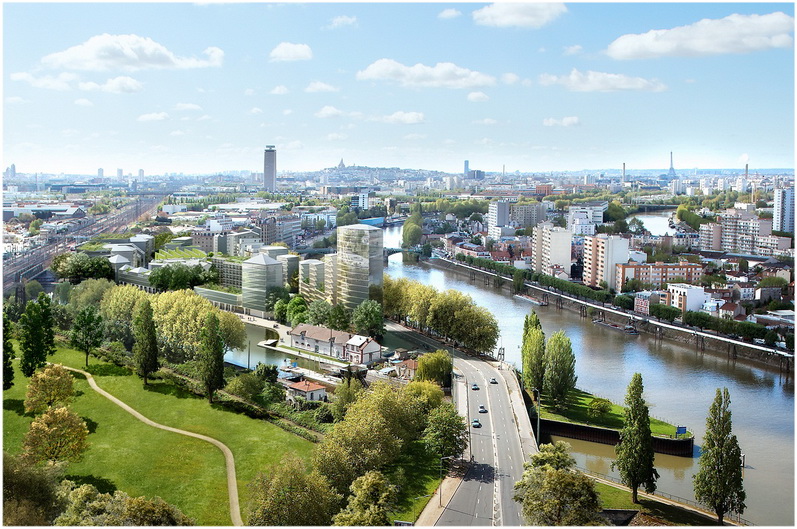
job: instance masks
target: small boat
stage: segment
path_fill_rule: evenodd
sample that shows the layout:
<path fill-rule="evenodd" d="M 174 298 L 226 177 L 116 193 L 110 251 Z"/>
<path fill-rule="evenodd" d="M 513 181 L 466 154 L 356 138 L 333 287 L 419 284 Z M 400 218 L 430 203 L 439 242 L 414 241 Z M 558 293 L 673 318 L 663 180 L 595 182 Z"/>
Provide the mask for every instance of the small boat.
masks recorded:
<path fill-rule="evenodd" d="M 514 297 L 522 299 L 536 305 L 543 306 L 547 306 L 549 302 L 545 301 L 541 301 L 533 297 L 525 295 L 517 294 Z"/>
<path fill-rule="evenodd" d="M 594 319 L 593 324 L 599 325 L 615 330 L 623 332 L 630 335 L 639 335 L 638 331 L 630 325 L 623 327 L 619 325 L 602 320 Z"/>
<path fill-rule="evenodd" d="M 630 325 L 626 325 L 623 330 L 627 333 L 625 334 L 634 335 L 638 335 L 639 333 L 634 326 Z"/>

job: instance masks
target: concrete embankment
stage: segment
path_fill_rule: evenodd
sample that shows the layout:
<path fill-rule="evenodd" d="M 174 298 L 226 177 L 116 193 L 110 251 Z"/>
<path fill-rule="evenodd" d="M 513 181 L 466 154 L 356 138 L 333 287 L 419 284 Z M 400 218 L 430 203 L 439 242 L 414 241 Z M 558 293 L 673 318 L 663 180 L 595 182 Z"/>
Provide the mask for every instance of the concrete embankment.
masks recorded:
<path fill-rule="evenodd" d="M 731 360 L 741 359 L 788 372 L 792 371 L 794 358 L 791 353 L 727 338 L 708 331 L 701 331 L 651 319 L 645 316 L 613 307 L 605 306 L 592 300 L 578 299 L 542 286 L 527 282 L 526 286 L 534 297 L 541 298 L 546 295 L 550 306 L 578 313 L 585 318 L 598 315 L 607 322 L 623 325 L 632 317 L 639 332 L 652 335 L 657 339 L 670 340 L 694 346 L 698 351 L 725 356 Z M 430 259 L 422 261 L 424 265 L 446 270 L 463 278 L 479 281 L 483 278 L 488 279 L 492 288 L 505 290 L 507 295 L 511 295 L 513 286 L 511 279 L 496 276 L 494 272 L 483 270 L 445 259 Z"/>

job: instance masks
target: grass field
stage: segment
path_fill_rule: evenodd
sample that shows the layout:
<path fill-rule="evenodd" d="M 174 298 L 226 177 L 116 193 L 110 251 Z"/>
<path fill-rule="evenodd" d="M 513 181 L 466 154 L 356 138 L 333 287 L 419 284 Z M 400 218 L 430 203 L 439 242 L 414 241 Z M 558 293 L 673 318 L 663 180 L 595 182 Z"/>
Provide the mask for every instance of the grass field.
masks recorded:
<path fill-rule="evenodd" d="M 400 499 L 395 512 L 390 514 L 390 520 L 415 521 L 418 516 L 430 499 L 431 494 L 435 491 L 440 482 L 440 460 L 434 455 L 428 454 L 423 448 L 421 442 L 417 440 L 386 473 L 395 482 L 401 482 L 401 491 L 399 495 Z M 400 479 L 395 479 L 397 471 L 404 476 Z"/>
<path fill-rule="evenodd" d="M 88 424 L 90 447 L 80 462 L 70 464 L 67 473 L 73 481 L 93 484 L 103 491 L 122 490 L 133 496 L 159 496 L 178 507 L 200 525 L 231 525 L 224 460 L 220 451 L 209 443 L 147 426 L 90 388 L 86 380 L 75 377 L 76 397 L 72 407 Z M 231 412 L 162 381 L 153 381 L 146 389 L 142 381 L 128 371 L 92 358 L 92 372 L 98 385 L 156 422 L 214 437 L 228 446 L 235 456 L 237 477 L 243 515 L 249 494 L 247 485 L 257 473 L 279 462 L 284 453 L 293 453 L 307 461 L 313 450 L 313 444 L 268 423 Z M 23 403 L 28 380 L 15 368 L 15 386 L 4 392 L 3 440 L 5 451 L 18 453 L 32 417 L 24 414 Z M 85 355 L 65 347 L 59 347 L 57 352 L 49 361 L 84 369 Z"/>
<path fill-rule="evenodd" d="M 699 526 L 712 525 L 712 519 L 701 516 L 691 511 L 653 500 L 640 497 L 640 504 L 633 504 L 631 500 L 631 492 L 602 483 L 595 483 L 595 489 L 599 493 L 604 509 L 629 509 L 638 510 L 642 513 L 663 520 L 673 525 L 680 525 Z"/>
<path fill-rule="evenodd" d="M 588 412 L 588 407 L 594 396 L 588 393 L 574 389 L 569 398 L 568 408 L 563 411 L 555 411 L 546 405 L 544 394 L 541 403 L 541 418 L 584 424 L 616 429 L 622 429 L 624 422 L 624 408 L 613 403 L 610 411 L 602 417 L 589 417 Z M 674 436 L 676 427 L 663 421 L 654 418 L 650 418 L 651 431 L 653 435 L 668 437 Z"/>

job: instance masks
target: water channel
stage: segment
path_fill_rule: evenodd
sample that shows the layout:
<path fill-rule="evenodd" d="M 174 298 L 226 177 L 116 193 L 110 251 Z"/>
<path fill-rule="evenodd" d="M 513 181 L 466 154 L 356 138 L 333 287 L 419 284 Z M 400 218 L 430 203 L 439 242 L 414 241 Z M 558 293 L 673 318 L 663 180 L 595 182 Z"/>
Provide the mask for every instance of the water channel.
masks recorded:
<path fill-rule="evenodd" d="M 674 424 L 687 426 L 696 436 L 695 458 L 684 458 L 657 454 L 655 463 L 660 476 L 658 491 L 694 501 L 691 477 L 697 472 L 697 455 L 705 430 L 705 419 L 717 388 L 728 387 L 732 401 L 733 429 L 745 454 L 744 482 L 747 495 L 745 518 L 756 525 L 794 525 L 794 381 L 790 376 L 740 360 L 728 360 L 725 355 L 697 351 L 692 347 L 664 340 L 659 342 L 644 334 L 634 337 L 595 325 L 573 312 L 536 306 L 484 283 L 481 279 L 472 281 L 465 275 L 424 265 L 402 263 L 401 253 L 389 257 L 385 272 L 395 278 L 405 277 L 431 285 L 440 290 L 455 289 L 467 294 L 496 315 L 501 331 L 500 346 L 504 347 L 507 361 L 520 366 L 521 333 L 524 317 L 532 309 L 537 311 L 547 337 L 561 328 L 571 340 L 576 360 L 577 387 L 619 403 L 623 402 L 628 383 L 635 372 L 642 374 L 651 414 Z M 243 366 L 254 366 L 259 362 L 280 365 L 287 361 L 316 370 L 315 362 L 265 352 L 256 344 L 265 338 L 265 329 L 247 325 L 247 334 L 252 351 L 231 351 L 224 359 Z M 618 477 L 611 469 L 614 452 L 611 446 L 566 439 L 572 446 L 578 466 L 599 473 Z M 662 234 L 668 229 L 666 212 L 638 216 L 653 234 Z M 385 229 L 385 247 L 400 247 L 401 227 Z"/>
<path fill-rule="evenodd" d="M 727 387 L 730 393 L 734 432 L 745 455 L 744 482 L 747 495 L 745 518 L 756 525 L 794 525 L 794 385 L 792 377 L 738 360 L 728 360 L 725 355 L 697 351 L 692 347 L 664 340 L 659 342 L 644 334 L 635 337 L 594 325 L 574 312 L 558 310 L 553 306 L 538 307 L 484 283 L 481 279 L 472 281 L 465 275 L 424 265 L 404 264 L 400 253 L 390 257 L 385 272 L 393 277 L 407 277 L 433 286 L 439 290 L 454 289 L 470 295 L 478 304 L 487 308 L 497 317 L 501 331 L 500 346 L 504 347 L 507 361 L 520 366 L 521 331 L 524 317 L 533 308 L 537 312 L 547 337 L 562 328 L 570 339 L 576 356 L 577 386 L 618 403 L 623 402 L 628 383 L 635 372 L 642 374 L 651 414 L 674 424 L 687 426 L 696 436 L 696 457 L 686 458 L 657 454 L 655 464 L 661 476 L 658 482 L 658 491 L 693 500 L 692 476 L 697 472 L 697 453 L 705 431 L 705 419 L 717 388 Z M 578 466 L 603 474 L 618 476 L 610 470 L 614 452 L 611 446 L 566 439 L 571 444 Z M 658 215 L 639 215 L 640 219 L 655 234 L 660 226 L 667 230 L 666 211 Z M 385 246 L 396 247 L 400 245 L 401 227 L 385 229 Z"/>

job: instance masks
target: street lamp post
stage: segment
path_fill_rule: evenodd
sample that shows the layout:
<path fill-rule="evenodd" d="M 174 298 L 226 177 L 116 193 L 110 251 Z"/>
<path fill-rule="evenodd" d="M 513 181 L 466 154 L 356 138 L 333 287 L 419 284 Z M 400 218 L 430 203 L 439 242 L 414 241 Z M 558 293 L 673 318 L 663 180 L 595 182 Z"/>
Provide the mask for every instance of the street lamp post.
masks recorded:
<path fill-rule="evenodd" d="M 442 470 L 443 460 L 447 460 L 454 459 L 456 456 L 447 456 L 445 457 L 441 457 L 440 460 L 439 477 L 440 483 L 438 491 L 439 505 L 442 508 Z"/>
<path fill-rule="evenodd" d="M 540 436 L 540 406 L 541 392 L 536 387 L 532 389 L 535 396 L 536 403 L 537 409 L 537 421 L 536 436 L 537 446 L 539 450 Z"/>

